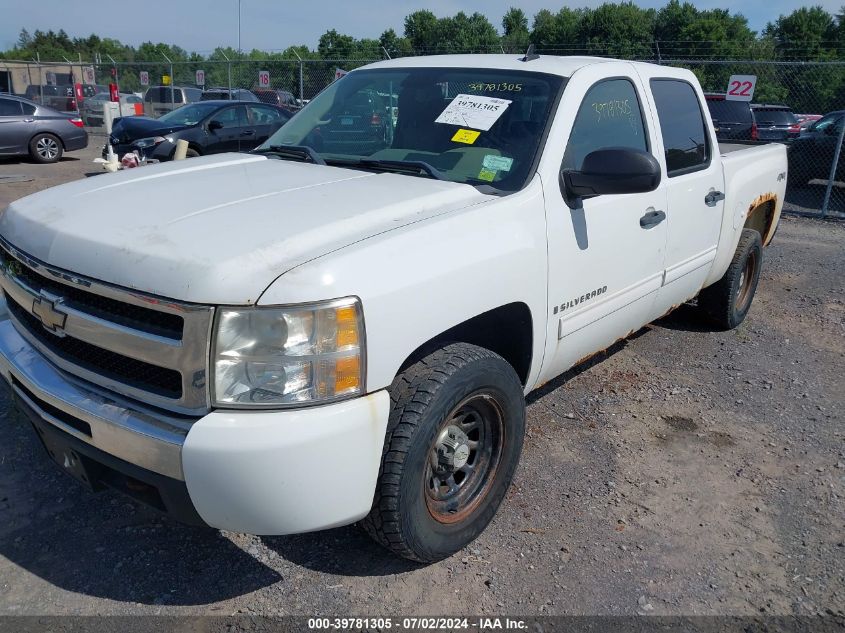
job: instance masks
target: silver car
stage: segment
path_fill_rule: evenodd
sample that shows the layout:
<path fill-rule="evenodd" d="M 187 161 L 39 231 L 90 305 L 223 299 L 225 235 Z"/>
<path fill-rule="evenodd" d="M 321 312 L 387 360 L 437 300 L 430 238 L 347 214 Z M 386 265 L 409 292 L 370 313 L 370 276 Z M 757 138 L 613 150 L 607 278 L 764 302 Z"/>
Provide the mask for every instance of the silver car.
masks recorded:
<path fill-rule="evenodd" d="M 84 100 L 80 108 L 80 115 L 83 121 L 86 126 L 101 126 L 104 122 L 104 104 L 110 101 L 110 93 L 99 93 Z M 143 99 L 133 94 L 120 94 L 120 105 L 121 115 L 129 110 L 133 110 L 132 106 L 136 104 L 143 104 Z M 131 115 L 143 113 L 143 105 L 140 112 L 131 111 Z"/>
<path fill-rule="evenodd" d="M 83 121 L 73 113 L 63 113 L 51 107 L 38 104 L 30 100 L 6 94 L 0 94 L 0 156 L 28 155 L 35 161 L 41 163 L 53 163 L 58 161 L 65 151 L 84 149 L 88 143 L 88 134 L 83 128 Z"/>

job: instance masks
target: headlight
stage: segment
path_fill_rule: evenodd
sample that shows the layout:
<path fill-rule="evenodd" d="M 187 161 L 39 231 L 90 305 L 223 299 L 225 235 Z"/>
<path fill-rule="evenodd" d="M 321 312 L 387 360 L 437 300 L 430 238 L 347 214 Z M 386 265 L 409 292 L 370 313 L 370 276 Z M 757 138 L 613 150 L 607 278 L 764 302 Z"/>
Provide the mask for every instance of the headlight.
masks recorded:
<path fill-rule="evenodd" d="M 132 143 L 135 146 L 141 149 L 154 146 L 159 144 L 165 141 L 165 137 L 158 136 L 154 137 L 151 137 L 140 139 Z"/>
<path fill-rule="evenodd" d="M 218 311 L 213 353 L 213 401 L 215 405 L 227 407 L 278 407 L 331 401 L 364 393 L 365 350 L 363 317 L 360 302 L 354 297 L 321 303 L 290 307 L 222 308 Z"/>

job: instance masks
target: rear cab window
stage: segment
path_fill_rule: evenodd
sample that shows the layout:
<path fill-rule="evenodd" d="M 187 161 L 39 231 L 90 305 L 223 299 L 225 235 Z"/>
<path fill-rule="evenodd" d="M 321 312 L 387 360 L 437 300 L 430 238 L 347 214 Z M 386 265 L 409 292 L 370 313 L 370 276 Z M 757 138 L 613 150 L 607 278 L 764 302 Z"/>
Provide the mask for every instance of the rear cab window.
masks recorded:
<path fill-rule="evenodd" d="M 673 177 L 706 169 L 710 164 L 712 155 L 709 133 L 698 96 L 693 86 L 683 79 L 651 79 L 650 84 L 662 135 L 668 176 Z"/>

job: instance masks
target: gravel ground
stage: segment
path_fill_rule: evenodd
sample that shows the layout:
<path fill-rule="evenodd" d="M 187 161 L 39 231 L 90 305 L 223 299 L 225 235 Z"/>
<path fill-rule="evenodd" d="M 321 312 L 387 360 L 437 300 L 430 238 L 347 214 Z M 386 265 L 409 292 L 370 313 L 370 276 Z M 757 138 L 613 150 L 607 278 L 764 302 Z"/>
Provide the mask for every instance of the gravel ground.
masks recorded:
<path fill-rule="evenodd" d="M 493 524 L 470 548 L 438 564 L 419 566 L 390 557 L 355 527 L 292 537 L 262 538 L 181 526 L 114 493 L 89 494 L 57 470 L 46 458 L 24 419 L 11 408 L 5 392 L 0 398 L 0 614 L 141 614 L 386 615 L 480 613 L 733 615 L 842 613 L 845 595 L 845 427 L 843 423 L 845 348 L 845 224 L 785 217 L 773 245 L 767 249 L 759 292 L 746 322 L 734 332 L 712 332 L 687 305 L 529 397 L 527 438 L 515 483 Z M 29 192 L 98 171 L 90 162 L 99 150 L 95 145 L 52 167 L 0 161 L 0 175 L 33 174 L 30 182 L 0 184 L 0 206 Z M 317 503 L 303 486 L 303 503 Z"/>

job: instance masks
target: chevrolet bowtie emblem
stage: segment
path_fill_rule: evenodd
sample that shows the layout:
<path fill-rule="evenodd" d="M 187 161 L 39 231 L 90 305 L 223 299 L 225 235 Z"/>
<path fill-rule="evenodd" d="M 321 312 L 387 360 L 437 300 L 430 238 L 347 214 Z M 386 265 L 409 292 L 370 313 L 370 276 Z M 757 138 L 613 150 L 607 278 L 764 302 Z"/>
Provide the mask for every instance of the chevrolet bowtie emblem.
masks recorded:
<path fill-rule="evenodd" d="M 41 296 L 34 299 L 31 311 L 41 322 L 46 329 L 58 334 L 63 330 L 68 315 L 56 309 L 56 302 L 50 300 L 45 297 Z"/>

